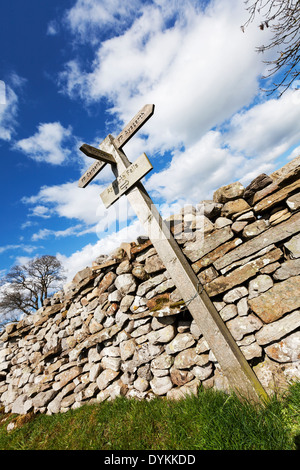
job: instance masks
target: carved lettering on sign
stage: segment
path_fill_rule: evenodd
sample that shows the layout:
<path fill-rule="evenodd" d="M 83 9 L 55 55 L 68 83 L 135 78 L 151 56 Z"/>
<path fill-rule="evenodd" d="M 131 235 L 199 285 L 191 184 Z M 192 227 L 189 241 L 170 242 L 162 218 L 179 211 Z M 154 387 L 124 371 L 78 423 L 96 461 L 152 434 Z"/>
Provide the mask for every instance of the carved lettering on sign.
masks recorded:
<path fill-rule="evenodd" d="M 115 181 L 111 184 L 101 193 L 101 197 L 103 202 L 107 208 L 117 200 L 122 195 L 138 181 L 148 173 L 153 168 L 145 153 L 143 154 L 132 164 L 117 177 Z"/>
<path fill-rule="evenodd" d="M 134 117 L 123 130 L 115 139 L 115 145 L 120 149 L 140 128 L 154 113 L 154 105 L 150 105 L 148 104 L 143 107 Z"/>
<path fill-rule="evenodd" d="M 105 163 L 100 161 L 97 161 L 92 165 L 90 167 L 84 174 L 80 179 L 78 183 L 78 186 L 82 188 L 86 187 L 88 183 L 90 183 L 92 179 L 96 176 L 105 165 Z"/>
<path fill-rule="evenodd" d="M 125 129 L 116 139 L 119 145 L 124 140 L 124 136 L 126 137 L 133 132 L 145 114 L 144 112 L 143 112 L 139 114 L 135 121 L 131 124 L 129 128 Z"/>

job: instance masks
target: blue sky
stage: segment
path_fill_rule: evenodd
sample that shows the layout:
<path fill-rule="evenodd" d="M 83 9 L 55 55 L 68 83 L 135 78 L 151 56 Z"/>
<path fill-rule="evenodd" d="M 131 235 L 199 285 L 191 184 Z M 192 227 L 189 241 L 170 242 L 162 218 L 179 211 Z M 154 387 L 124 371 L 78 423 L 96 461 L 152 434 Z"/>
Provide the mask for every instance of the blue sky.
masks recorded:
<path fill-rule="evenodd" d="M 109 133 L 117 135 L 127 122 L 147 103 L 155 103 L 155 114 L 124 148 L 131 162 L 145 151 L 155 168 L 145 179 L 145 185 L 164 217 L 186 204 L 212 198 L 214 190 L 223 185 L 239 180 L 246 185 L 261 172 L 270 173 L 300 154 L 300 91 L 291 88 L 279 99 L 261 92 L 261 76 L 267 71 L 263 59 L 272 58 L 272 51 L 265 57 L 256 53 L 255 48 L 268 41 L 269 32 L 258 29 L 259 18 L 242 33 L 240 26 L 248 19 L 243 0 L 186 1 L 168 0 L 44 0 L 11 0 L 0 5 L 0 109 L 1 211 L 0 272 L 3 276 L 13 265 L 44 254 L 57 255 L 64 265 L 69 279 L 101 254 L 110 252 L 124 240 L 130 241 L 143 232 L 124 197 L 107 211 L 98 196 L 114 178 L 108 167 L 86 188 L 79 189 L 76 182 L 93 161 L 78 151 L 82 143 L 98 146 Z"/>

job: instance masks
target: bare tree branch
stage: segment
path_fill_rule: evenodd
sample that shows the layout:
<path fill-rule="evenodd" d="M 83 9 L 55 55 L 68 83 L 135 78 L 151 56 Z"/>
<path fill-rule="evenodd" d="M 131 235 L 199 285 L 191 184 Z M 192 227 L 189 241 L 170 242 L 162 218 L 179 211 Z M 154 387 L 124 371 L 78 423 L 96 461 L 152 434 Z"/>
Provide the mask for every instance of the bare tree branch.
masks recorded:
<path fill-rule="evenodd" d="M 257 51 L 263 53 L 271 49 L 275 50 L 277 55 L 274 60 L 264 61 L 270 67 L 267 75 L 261 78 L 267 79 L 281 73 L 279 81 L 274 83 L 268 92 L 271 94 L 279 90 L 279 97 L 291 86 L 300 75 L 299 65 L 300 59 L 300 0 L 257 0 L 251 3 L 247 0 L 244 4 L 248 5 L 246 9 L 249 13 L 249 17 L 245 24 L 241 27 L 242 31 L 253 21 L 258 14 L 263 18 L 259 27 L 262 31 L 269 27 L 273 34 L 269 43 L 258 47 Z"/>

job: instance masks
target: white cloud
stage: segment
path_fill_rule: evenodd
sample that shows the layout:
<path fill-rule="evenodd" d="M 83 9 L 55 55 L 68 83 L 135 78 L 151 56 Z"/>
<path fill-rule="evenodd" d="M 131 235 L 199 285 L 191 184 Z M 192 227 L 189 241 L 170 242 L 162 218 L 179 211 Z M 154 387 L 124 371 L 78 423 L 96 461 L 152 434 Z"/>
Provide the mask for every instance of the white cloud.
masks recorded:
<path fill-rule="evenodd" d="M 6 251 L 18 249 L 22 246 L 21 245 L 17 245 L 7 244 L 9 245 L 1 246 L 0 249 L 0 254 Z"/>
<path fill-rule="evenodd" d="M 37 205 L 32 209 L 32 213 L 29 215 L 45 218 L 49 218 L 51 217 L 51 213 L 48 208 L 42 205 Z"/>
<path fill-rule="evenodd" d="M 90 99 L 85 96 L 85 92 L 81 91 L 85 88 L 85 74 L 80 70 L 80 66 L 76 60 L 70 60 L 65 66 L 65 70 L 60 73 L 60 82 L 63 83 L 63 89 L 64 93 L 65 93 L 71 97 L 75 97 L 76 93 L 84 99 L 87 98 L 89 103 Z"/>
<path fill-rule="evenodd" d="M 292 106 L 300 91 L 288 91 L 278 100 L 273 99 L 257 105 L 248 110 L 235 114 L 226 126 L 226 132 L 219 130 L 209 131 L 202 138 L 182 152 L 175 152 L 169 166 L 160 172 L 150 175 L 147 186 L 152 193 L 163 198 L 169 203 L 175 200 L 181 200 L 187 203 L 196 203 L 203 199 L 211 198 L 214 190 L 223 185 L 238 180 L 243 184 L 247 184 L 260 173 L 270 173 L 275 169 L 276 159 L 300 140 L 300 107 Z M 299 146 L 293 152 L 290 158 L 297 156 L 299 152 Z"/>
<path fill-rule="evenodd" d="M 18 256 L 16 259 L 16 263 L 14 264 L 21 265 L 27 265 L 32 259 L 32 258 L 25 256 Z"/>
<path fill-rule="evenodd" d="M 59 26 L 57 21 L 53 20 L 49 22 L 47 29 L 47 35 L 52 36 L 54 36 L 58 34 L 59 30 Z"/>
<path fill-rule="evenodd" d="M 11 140 L 15 131 L 15 128 L 17 124 L 18 104 L 19 99 L 14 89 L 18 90 L 24 81 L 14 73 L 10 78 L 11 85 L 1 80 L 0 83 L 0 139 L 7 141 Z"/>
<path fill-rule="evenodd" d="M 47 186 L 42 187 L 37 195 L 23 198 L 23 202 L 29 205 L 33 205 L 33 211 L 34 215 L 40 216 L 44 217 L 47 212 L 56 215 L 70 219 L 77 219 L 87 224 L 95 224 L 97 221 L 97 212 L 102 204 L 99 195 L 103 188 L 96 184 L 91 184 L 87 187 L 83 189 L 78 187 L 76 182 L 69 182 L 61 185 Z M 40 212 L 40 207 L 44 208 Z"/>
<path fill-rule="evenodd" d="M 61 76 L 65 92 L 72 96 L 78 95 L 87 102 L 99 100 L 104 96 L 114 104 L 110 111 L 119 117 L 122 123 L 127 122 L 146 103 L 156 104 L 155 119 L 149 121 L 146 131 L 149 135 L 150 148 L 163 150 L 195 143 L 202 135 L 213 127 L 220 124 L 243 106 L 250 103 L 258 90 L 258 79 L 264 68 L 260 57 L 256 53 L 257 32 L 250 28 L 243 34 L 239 28 L 245 19 L 245 10 L 242 2 L 234 1 L 216 0 L 204 11 L 192 6 L 195 2 L 181 3 L 171 2 L 166 14 L 163 9 L 169 2 L 156 2 L 141 4 L 133 22 L 123 33 L 104 41 L 97 48 L 90 72 L 82 70 L 82 65 L 75 59 L 69 62 Z M 87 3 L 99 6 L 99 2 L 91 1 Z M 171 13 L 176 18 L 169 24 Z M 82 7 L 87 2 L 81 2 Z"/>
<path fill-rule="evenodd" d="M 300 146 L 297 146 L 291 153 L 288 157 L 288 160 L 291 160 L 299 156 L 300 154 Z"/>
<path fill-rule="evenodd" d="M 9 245 L 1 246 L 0 247 L 0 254 L 5 253 L 3 252 L 8 251 L 15 250 L 24 251 L 27 253 L 31 253 L 37 249 L 37 247 L 36 246 L 20 244 L 7 244 Z"/>
<path fill-rule="evenodd" d="M 73 97 L 78 95 L 87 102 L 108 98 L 112 104 L 110 111 L 124 126 L 145 103 L 155 103 L 155 115 L 144 128 L 148 139 L 143 137 L 143 129 L 126 147 L 126 153 L 132 158 L 145 151 L 152 160 L 153 154 L 163 154 L 171 149 L 173 158 L 161 173 L 150 173 L 147 188 L 170 203 L 179 199 L 196 201 L 211 194 L 219 186 L 238 179 L 246 183 L 259 172 L 271 171 L 277 158 L 299 142 L 299 106 L 295 106 L 296 93 L 287 93 L 279 100 L 272 99 L 268 101 L 259 93 L 259 78 L 266 70 L 261 56 L 256 53 L 255 48 L 261 41 L 260 31 L 254 23 L 242 34 L 240 27 L 248 17 L 244 3 L 237 0 L 216 0 L 209 3 L 206 8 L 193 1 L 181 3 L 174 1 L 156 0 L 149 2 L 137 2 L 135 15 L 130 22 L 131 9 L 126 10 L 128 20 L 120 33 L 113 34 L 107 39 L 94 45 L 95 57 L 87 70 L 75 59 L 68 63 L 61 77 L 65 92 Z M 77 1 L 71 12 L 76 16 L 68 19 L 75 34 L 81 26 L 82 41 L 90 25 L 99 22 L 99 33 L 104 20 L 108 24 L 110 20 L 101 16 L 101 2 L 95 0 Z M 112 2 L 106 13 L 111 20 L 118 10 L 119 2 Z M 264 40 L 268 40 L 269 31 L 264 31 Z M 255 99 L 258 104 L 249 109 Z M 129 3 L 125 1 L 121 4 L 128 7 Z M 263 55 L 265 60 L 272 56 Z"/>
<path fill-rule="evenodd" d="M 100 197 L 100 193 L 105 189 L 106 185 L 92 184 L 83 189 L 78 187 L 76 182 L 59 185 L 49 186 L 42 187 L 37 195 L 22 198 L 23 203 L 30 206 L 31 214 L 37 216 L 44 218 L 49 215 L 62 217 L 68 219 L 75 219 L 81 222 L 82 226 L 79 231 L 79 225 L 73 234 L 78 235 L 95 232 L 100 238 L 106 233 L 131 220 L 134 215 L 125 196 L 123 197 L 107 210 Z M 43 229 L 34 235 L 35 239 L 40 239 L 53 234 L 57 236 L 64 236 L 58 230 Z M 65 235 L 72 235 L 66 231 Z"/>
<path fill-rule="evenodd" d="M 26 245 L 22 245 L 22 249 L 27 253 L 31 253 L 36 250 L 37 250 L 38 247 L 36 246 Z"/>
<path fill-rule="evenodd" d="M 76 273 L 87 266 L 91 266 L 94 260 L 101 255 L 111 253 L 124 242 L 131 242 L 144 233 L 142 228 L 137 220 L 135 221 L 118 232 L 114 232 L 108 236 L 99 240 L 97 243 L 84 246 L 81 250 L 77 251 L 68 257 L 60 253 L 57 253 L 57 257 L 61 262 L 65 270 L 65 273 L 68 281 L 72 280 Z"/>
<path fill-rule="evenodd" d="M 238 113 L 231 119 L 228 140 L 231 148 L 235 151 L 239 151 L 253 157 L 259 156 L 265 160 L 269 159 L 273 160 L 285 152 L 300 141 L 300 105 L 296 106 L 295 102 L 300 100 L 300 90 L 287 90 L 280 99 L 271 99 L 255 106 L 249 110 Z"/>
<path fill-rule="evenodd" d="M 276 158 L 299 140 L 299 107 L 295 106 L 295 95 L 287 94 L 279 100 L 264 101 L 251 109 L 245 108 L 253 103 L 254 97 L 258 103 L 263 99 L 259 94 L 259 76 L 265 72 L 262 57 L 257 55 L 255 48 L 261 40 L 256 23 L 250 26 L 243 35 L 240 28 L 248 16 L 241 1 L 217 0 L 210 2 L 207 8 L 195 8 L 200 2 L 187 2 L 183 5 L 173 1 L 167 2 L 163 1 L 141 2 L 132 22 L 121 34 L 116 34 L 95 47 L 95 58 L 88 71 L 84 71 L 81 63 L 75 59 L 70 62 L 61 76 L 67 93 L 73 97 L 78 95 L 87 102 L 108 98 L 112 102 L 111 114 L 119 117 L 121 123 L 127 123 L 145 103 L 155 103 L 155 115 L 144 128 L 148 139 L 143 136 L 143 130 L 126 145 L 126 152 L 131 160 L 144 150 L 151 157 L 172 150 L 172 159 L 162 172 L 150 174 L 147 188 L 170 203 L 175 200 L 198 200 L 209 195 L 219 186 L 238 179 L 244 182 L 257 175 L 257 171 L 266 172 L 272 170 Z M 84 16 L 82 34 L 91 20 L 92 5 L 99 8 L 99 1 L 76 2 L 75 7 L 88 8 Z M 71 23 L 75 33 L 77 24 Z M 116 5 L 111 4 L 111 14 Z M 269 33 L 265 31 L 264 36 L 265 41 Z"/>
<path fill-rule="evenodd" d="M 6 272 L 6 269 L 2 269 L 1 271 L 0 269 L 0 279 L 5 276 Z M 5 286 L 1 286 L 0 289 L 0 294 L 1 296 L 1 291 L 4 287 Z"/>
<path fill-rule="evenodd" d="M 62 126 L 60 122 L 54 122 L 52 123 L 43 123 L 39 124 L 37 132 L 32 136 L 18 141 L 15 145 L 16 148 L 24 153 L 29 157 L 39 162 L 44 162 L 55 165 L 59 165 L 63 163 L 71 153 L 70 149 L 63 144 L 67 141 L 69 142 L 72 137 L 72 131 L 71 127 L 65 128 Z"/>
<path fill-rule="evenodd" d="M 0 80 L 0 105 L 5 105 L 6 103 L 6 86 L 4 81 Z"/>
<path fill-rule="evenodd" d="M 68 229 L 60 230 L 56 230 L 44 228 L 45 229 L 40 229 L 37 233 L 33 234 L 32 239 L 34 241 L 51 237 L 59 238 L 64 237 L 82 234 L 81 230 L 83 226 L 82 224 L 77 224 L 77 225 L 66 228 Z"/>
<path fill-rule="evenodd" d="M 38 222 L 34 222 L 29 220 L 25 222 L 21 225 L 21 229 L 23 230 L 29 227 L 31 227 L 38 224 L 36 223 Z"/>
<path fill-rule="evenodd" d="M 77 0 L 75 4 L 71 9 L 67 11 L 65 19 L 68 25 L 76 36 L 76 40 L 84 42 L 89 41 L 94 42 L 98 42 L 99 32 L 104 29 L 107 31 L 108 29 L 113 28 L 115 33 L 117 33 L 123 28 L 131 22 L 132 15 L 138 10 L 142 3 L 141 0 L 132 0 L 129 2 L 125 0 Z"/>
<path fill-rule="evenodd" d="M 74 59 L 68 63 L 61 77 L 65 92 L 73 97 L 78 95 L 88 103 L 106 97 L 112 104 L 110 111 L 123 127 L 145 103 L 155 103 L 155 116 L 146 123 L 145 130 L 148 140 L 143 135 L 143 130 L 125 147 L 130 159 L 145 151 L 151 159 L 154 154 L 163 154 L 171 149 L 173 158 L 162 172 L 150 174 L 147 187 L 170 203 L 174 200 L 198 199 L 207 196 L 220 185 L 239 179 L 246 183 L 253 176 L 253 170 L 267 172 L 272 169 L 275 159 L 299 141 L 299 106 L 295 106 L 295 94 L 287 93 L 279 100 L 265 101 L 259 90 L 259 78 L 266 71 L 261 55 L 256 54 L 255 48 L 261 41 L 260 31 L 254 22 L 243 34 L 240 27 L 248 17 L 244 4 L 238 0 L 214 0 L 207 4 L 191 1 L 180 3 L 176 1 L 156 0 L 145 2 L 136 2 L 134 16 L 129 6 L 130 2 L 123 0 L 122 7 L 127 8 L 121 32 L 111 33 L 108 39 L 94 43 L 95 58 L 84 71 L 83 62 Z M 116 18 L 121 4 L 116 0 L 103 12 L 101 7 L 105 5 L 97 0 L 78 0 L 69 13 L 69 24 L 75 35 L 81 30 L 81 40 L 88 39 L 88 27 L 98 27 L 99 38 L 103 38 L 101 27 Z M 264 31 L 264 41 L 268 40 L 269 31 Z M 262 58 L 271 58 L 272 52 Z"/>
<path fill-rule="evenodd" d="M 155 195 L 162 197 L 168 203 L 178 200 L 185 204 L 200 202 L 201 199 L 208 199 L 211 195 L 211 189 L 216 188 L 220 185 L 228 178 L 232 178 L 235 171 L 242 161 L 241 157 L 231 155 L 227 148 L 223 148 L 223 143 L 222 134 L 217 131 L 211 131 L 206 134 L 196 143 L 183 152 L 176 151 L 169 166 L 163 170 L 150 176 L 147 183 L 148 190 Z"/>

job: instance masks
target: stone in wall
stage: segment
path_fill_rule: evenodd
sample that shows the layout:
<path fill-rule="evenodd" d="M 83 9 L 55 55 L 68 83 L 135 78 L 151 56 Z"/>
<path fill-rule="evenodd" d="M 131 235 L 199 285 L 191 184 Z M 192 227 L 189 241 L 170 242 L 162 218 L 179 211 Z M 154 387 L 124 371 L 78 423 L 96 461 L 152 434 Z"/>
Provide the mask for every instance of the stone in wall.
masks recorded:
<path fill-rule="evenodd" d="M 253 201 L 253 198 L 257 192 L 269 185 L 273 182 L 273 179 L 269 176 L 263 173 L 262 173 L 253 180 L 245 189 L 243 196 L 248 203 L 252 205 Z"/>
<path fill-rule="evenodd" d="M 269 290 L 248 301 L 253 312 L 266 323 L 270 323 L 275 321 L 282 317 L 285 313 L 293 311 L 300 307 L 300 276 L 292 276 L 284 281 L 274 284 Z"/>
<path fill-rule="evenodd" d="M 213 196 L 213 201 L 217 203 L 225 203 L 229 201 L 238 199 L 242 197 L 243 197 L 244 191 L 245 190 L 243 185 L 239 182 L 236 182 L 222 187 L 216 191 L 215 192 Z"/>
<path fill-rule="evenodd" d="M 290 257 L 292 259 L 300 258 L 300 234 L 296 234 L 298 235 L 293 236 L 288 242 L 284 243 L 285 249 L 286 247 L 289 251 Z"/>
<path fill-rule="evenodd" d="M 234 286 L 242 284 L 249 279 L 253 277 L 258 273 L 259 273 L 260 269 L 273 262 L 276 261 L 282 257 L 282 252 L 278 247 L 265 255 L 247 263 L 244 265 L 236 269 L 227 275 L 218 277 L 209 283 L 206 287 L 207 292 L 211 296 L 217 295 L 228 290 L 233 288 Z"/>
<path fill-rule="evenodd" d="M 220 269 L 231 264 L 235 261 L 246 257 L 272 244 L 280 242 L 289 238 L 299 231 L 300 218 L 300 214 L 298 211 L 288 220 L 279 225 L 270 228 L 256 237 L 244 243 L 214 262 L 214 266 L 216 269 Z"/>
<path fill-rule="evenodd" d="M 219 230 L 216 230 L 205 237 L 201 233 L 195 242 L 187 242 L 183 250 L 184 254 L 193 262 L 198 260 L 219 246 L 233 237 L 233 233 L 229 227 L 225 227 Z"/>

